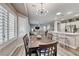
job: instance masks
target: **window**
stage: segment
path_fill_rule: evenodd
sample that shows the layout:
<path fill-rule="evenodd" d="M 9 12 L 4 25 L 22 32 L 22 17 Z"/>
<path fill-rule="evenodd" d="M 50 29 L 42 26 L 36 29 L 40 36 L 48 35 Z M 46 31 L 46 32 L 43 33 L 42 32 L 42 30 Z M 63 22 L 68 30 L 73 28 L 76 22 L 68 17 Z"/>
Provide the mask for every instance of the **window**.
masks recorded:
<path fill-rule="evenodd" d="M 2 15 L 3 27 L 3 42 L 6 42 L 8 39 L 8 14 L 7 10 L 3 9 L 2 10 Z"/>
<path fill-rule="evenodd" d="M 4 9 L 1 5 L 0 7 L 0 44 L 2 44 L 2 43 L 7 41 L 8 37 L 7 35 L 8 33 L 7 29 L 9 28 L 7 26 L 8 22 L 7 24 L 8 18 L 8 14 L 6 9 Z"/>
<path fill-rule="evenodd" d="M 3 26 L 2 15 L 2 10 L 0 5 L 0 44 L 2 44 L 3 40 Z"/>
<path fill-rule="evenodd" d="M 7 11 L 6 9 L 1 6 L 0 7 L 0 44 L 3 44 L 1 43 L 6 42 L 11 39 L 15 37 L 15 16 Z"/>
<path fill-rule="evenodd" d="M 12 39 L 14 36 L 14 21 L 15 19 L 14 14 L 13 16 L 10 12 L 9 15 L 9 39 Z"/>

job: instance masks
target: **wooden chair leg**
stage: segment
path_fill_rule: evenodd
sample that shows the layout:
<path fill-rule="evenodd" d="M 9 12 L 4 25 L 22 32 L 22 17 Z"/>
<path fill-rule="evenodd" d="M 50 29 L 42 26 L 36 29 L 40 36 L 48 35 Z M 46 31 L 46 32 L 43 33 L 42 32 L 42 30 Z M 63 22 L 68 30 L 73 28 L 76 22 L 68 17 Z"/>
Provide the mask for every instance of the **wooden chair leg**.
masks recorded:
<path fill-rule="evenodd" d="M 38 56 L 38 53 L 36 51 L 36 56 Z"/>
<path fill-rule="evenodd" d="M 31 56 L 31 49 L 29 49 L 29 56 Z"/>

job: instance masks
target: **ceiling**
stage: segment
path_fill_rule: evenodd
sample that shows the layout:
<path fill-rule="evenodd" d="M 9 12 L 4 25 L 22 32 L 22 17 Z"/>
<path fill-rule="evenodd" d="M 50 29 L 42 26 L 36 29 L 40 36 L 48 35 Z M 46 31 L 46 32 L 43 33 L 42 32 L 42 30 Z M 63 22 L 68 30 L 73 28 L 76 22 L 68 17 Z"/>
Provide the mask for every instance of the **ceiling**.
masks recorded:
<path fill-rule="evenodd" d="M 42 16 L 37 15 L 37 9 L 40 9 L 41 8 L 40 3 L 25 3 L 27 4 L 21 3 L 13 3 L 13 5 L 17 11 L 27 16 L 28 14 L 29 16 L 29 20 L 31 24 L 44 24 L 50 22 L 54 20 L 60 20 L 69 19 L 74 17 L 79 16 L 79 3 L 44 3 L 43 7 L 48 11 L 47 15 L 45 16 L 46 15 Z M 55 15 L 58 14 L 59 13 L 59 15 Z"/>
<path fill-rule="evenodd" d="M 13 7 L 17 10 L 16 11 L 26 16 L 29 14 L 25 11 L 27 11 L 25 8 L 24 3 L 12 3 Z"/>

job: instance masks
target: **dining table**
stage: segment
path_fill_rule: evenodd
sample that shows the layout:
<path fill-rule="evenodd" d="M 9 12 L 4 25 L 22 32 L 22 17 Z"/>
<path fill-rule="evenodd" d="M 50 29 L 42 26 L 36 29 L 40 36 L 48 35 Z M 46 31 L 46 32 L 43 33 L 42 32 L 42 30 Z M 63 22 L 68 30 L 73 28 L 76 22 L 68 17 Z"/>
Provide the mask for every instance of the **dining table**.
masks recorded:
<path fill-rule="evenodd" d="M 30 35 L 29 43 L 28 48 L 29 46 L 29 50 L 32 49 L 33 48 L 37 49 L 39 46 L 40 45 L 45 45 L 54 43 L 58 42 L 56 40 L 52 40 L 47 37 L 42 35 L 39 37 L 37 36 L 39 35 L 32 35 L 31 37 Z M 30 52 L 31 51 L 29 51 L 29 52 Z"/>
<path fill-rule="evenodd" d="M 57 41 L 56 40 L 52 40 L 45 36 L 41 36 L 40 38 L 35 35 L 35 37 L 33 34 L 31 37 L 30 35 L 29 43 L 28 47 L 30 48 L 39 47 L 39 45 L 43 45 L 47 44 L 56 43 Z"/>

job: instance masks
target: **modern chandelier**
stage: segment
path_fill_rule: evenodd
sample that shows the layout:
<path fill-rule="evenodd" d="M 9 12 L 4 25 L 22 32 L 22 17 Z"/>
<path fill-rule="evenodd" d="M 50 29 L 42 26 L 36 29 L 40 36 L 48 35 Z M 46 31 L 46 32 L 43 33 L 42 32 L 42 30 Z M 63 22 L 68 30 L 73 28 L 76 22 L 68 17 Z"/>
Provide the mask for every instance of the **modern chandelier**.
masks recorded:
<path fill-rule="evenodd" d="M 40 3 L 40 9 L 37 9 L 36 15 L 42 16 L 46 16 L 48 14 L 48 10 L 44 7 L 44 3 Z"/>

